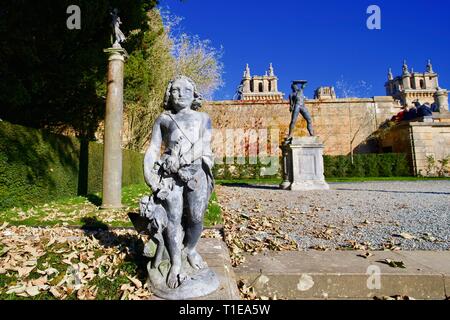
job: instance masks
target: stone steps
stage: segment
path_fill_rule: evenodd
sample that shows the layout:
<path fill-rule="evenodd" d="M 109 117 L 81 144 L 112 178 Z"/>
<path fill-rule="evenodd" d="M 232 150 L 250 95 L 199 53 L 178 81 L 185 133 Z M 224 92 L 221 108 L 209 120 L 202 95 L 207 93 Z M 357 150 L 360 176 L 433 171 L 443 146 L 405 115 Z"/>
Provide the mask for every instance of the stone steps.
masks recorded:
<path fill-rule="evenodd" d="M 377 297 L 401 295 L 416 299 L 445 299 L 450 293 L 450 251 L 371 251 L 372 255 L 366 259 L 358 256 L 364 252 L 352 251 L 307 251 L 301 252 L 287 251 L 285 252 L 269 252 L 254 256 L 248 255 L 245 262 L 235 269 L 236 277 L 253 286 L 257 295 L 271 298 L 275 296 L 279 299 L 372 299 Z M 404 262 L 405 268 L 395 268 L 380 262 L 385 259 Z"/>

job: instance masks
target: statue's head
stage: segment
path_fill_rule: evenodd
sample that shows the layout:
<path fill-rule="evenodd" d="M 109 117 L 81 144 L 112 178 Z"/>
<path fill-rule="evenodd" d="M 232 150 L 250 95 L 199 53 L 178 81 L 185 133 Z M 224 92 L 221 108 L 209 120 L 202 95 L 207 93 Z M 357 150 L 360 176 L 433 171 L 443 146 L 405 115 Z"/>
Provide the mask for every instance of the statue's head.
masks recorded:
<path fill-rule="evenodd" d="M 177 76 L 176 78 L 170 81 L 167 87 L 165 95 L 163 104 L 163 108 L 167 110 L 173 110 L 177 112 L 183 109 L 188 108 L 195 110 L 199 109 L 201 107 L 202 99 L 201 95 L 199 93 L 193 80 L 185 76 Z"/>

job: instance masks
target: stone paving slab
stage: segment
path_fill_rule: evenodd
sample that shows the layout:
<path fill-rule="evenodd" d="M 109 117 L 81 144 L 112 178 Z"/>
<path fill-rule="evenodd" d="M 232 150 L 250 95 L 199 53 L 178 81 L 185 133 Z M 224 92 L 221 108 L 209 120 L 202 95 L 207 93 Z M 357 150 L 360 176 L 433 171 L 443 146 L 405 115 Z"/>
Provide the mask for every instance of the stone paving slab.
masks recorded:
<path fill-rule="evenodd" d="M 219 289 L 214 293 L 205 297 L 200 298 L 199 300 L 239 300 L 240 297 L 235 274 L 232 267 L 228 249 L 226 245 L 222 240 L 214 238 L 204 238 L 200 240 L 197 249 L 207 263 L 210 268 L 215 271 L 219 278 L 221 285 Z"/>
<path fill-rule="evenodd" d="M 278 299 L 371 299 L 378 297 L 399 295 L 411 297 L 417 299 L 445 299 L 449 291 L 450 251 L 431 252 L 411 251 L 413 252 L 372 251 L 372 255 L 366 259 L 358 256 L 364 252 L 352 251 L 314 251 L 298 252 L 290 251 L 288 252 L 270 252 L 253 256 L 246 256 L 246 261 L 235 270 L 238 279 L 242 279 L 248 284 L 253 286 L 257 294 L 270 297 L 276 295 Z M 385 259 L 404 262 L 405 268 L 394 268 L 381 262 Z M 376 279 L 380 279 L 377 287 Z M 377 278 L 378 271 L 380 276 Z"/>

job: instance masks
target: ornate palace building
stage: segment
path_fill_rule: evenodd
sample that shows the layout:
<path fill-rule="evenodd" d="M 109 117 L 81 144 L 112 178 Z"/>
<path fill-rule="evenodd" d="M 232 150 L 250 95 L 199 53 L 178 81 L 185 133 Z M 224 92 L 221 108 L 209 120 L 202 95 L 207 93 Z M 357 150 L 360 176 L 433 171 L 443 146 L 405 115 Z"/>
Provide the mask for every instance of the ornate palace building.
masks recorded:
<path fill-rule="evenodd" d="M 273 67 L 271 63 L 270 64 L 269 69 L 264 76 L 251 76 L 249 65 L 247 63 L 240 86 L 238 100 L 283 100 L 284 94 L 278 91 L 278 78 L 275 76 Z"/>
<path fill-rule="evenodd" d="M 439 88 L 438 75 L 434 70 L 430 60 L 429 60 L 426 66 L 426 71 L 422 73 L 416 72 L 412 69 L 410 71 L 405 61 L 404 61 L 401 75 L 394 78 L 391 68 L 389 69 L 388 76 L 388 80 L 385 85 L 387 95 L 394 97 L 394 99 L 399 100 L 403 106 L 412 106 L 414 101 L 419 100 L 422 104 L 426 102 L 431 104 L 435 103 L 444 110 L 448 110 L 448 94 L 447 90 Z"/>

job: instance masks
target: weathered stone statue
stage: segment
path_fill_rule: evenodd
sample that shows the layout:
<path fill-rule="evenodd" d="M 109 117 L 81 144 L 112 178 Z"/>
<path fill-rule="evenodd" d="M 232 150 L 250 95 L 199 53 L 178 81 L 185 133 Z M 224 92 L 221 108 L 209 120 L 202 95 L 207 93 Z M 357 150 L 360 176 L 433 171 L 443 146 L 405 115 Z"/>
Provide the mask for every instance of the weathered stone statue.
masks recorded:
<path fill-rule="evenodd" d="M 120 43 L 125 42 L 126 38 L 122 31 L 120 30 L 120 26 L 122 23 L 119 16 L 118 15 L 118 9 L 114 8 L 110 14 L 111 14 L 112 18 L 112 23 L 114 39 L 115 39 L 113 43 L 113 48 L 119 48 L 121 47 Z"/>
<path fill-rule="evenodd" d="M 145 154 L 144 163 L 145 182 L 154 190 L 152 196 L 142 198 L 140 204 L 140 214 L 148 219 L 151 238 L 143 253 L 152 258 L 148 266 L 150 289 L 158 296 L 169 299 L 186 299 L 206 295 L 216 290 L 220 284 L 217 277 L 209 268 L 195 248 L 203 230 L 203 219 L 214 185 L 212 173 L 213 157 L 210 144 L 212 132 L 211 120 L 207 114 L 197 111 L 201 104 L 201 98 L 193 81 L 185 76 L 180 76 L 169 82 L 164 100 L 164 111 L 155 121 L 150 144 Z M 162 156 L 159 150 L 164 147 Z"/>
<path fill-rule="evenodd" d="M 307 129 L 310 136 L 314 136 L 314 133 L 312 125 L 312 120 L 310 115 L 305 105 L 304 90 L 305 85 L 306 87 L 307 81 L 303 80 L 293 81 L 291 86 L 292 92 L 289 97 L 290 104 L 291 120 L 289 127 L 289 132 L 286 141 L 288 142 L 292 140 L 292 136 L 299 115 L 300 113 L 307 122 Z M 298 84 L 302 85 L 299 90 Z"/>

